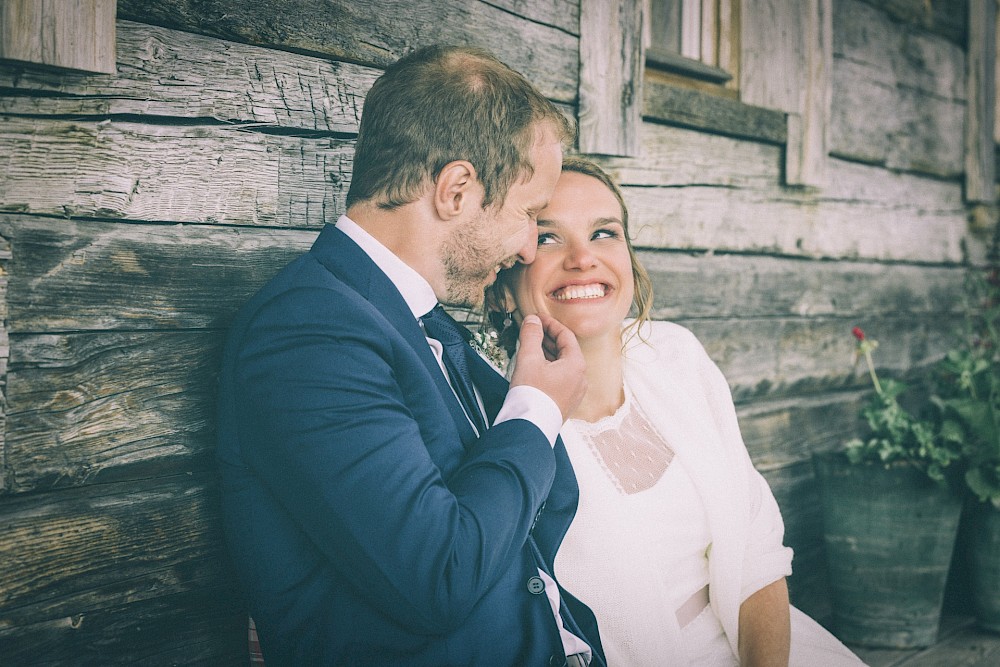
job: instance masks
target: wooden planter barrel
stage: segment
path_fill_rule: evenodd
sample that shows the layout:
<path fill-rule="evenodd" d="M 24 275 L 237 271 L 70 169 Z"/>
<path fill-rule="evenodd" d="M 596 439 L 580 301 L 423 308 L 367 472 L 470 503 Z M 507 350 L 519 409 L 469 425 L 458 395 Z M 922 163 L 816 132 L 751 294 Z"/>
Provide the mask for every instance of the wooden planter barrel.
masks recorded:
<path fill-rule="evenodd" d="M 813 458 L 822 504 L 826 552 L 829 568 L 835 634 L 846 643 L 879 648 L 911 648 L 928 646 L 936 642 L 946 581 L 962 509 L 960 495 L 944 490 L 912 467 L 885 467 L 877 465 L 852 465 L 842 453 L 818 455 Z"/>
<path fill-rule="evenodd" d="M 969 576 L 972 602 L 977 624 L 984 629 L 994 632 L 1000 632 L 1000 510 L 987 503 L 976 503 L 967 511 L 966 519 L 970 522 L 969 529 L 966 533 L 969 564 Z"/>

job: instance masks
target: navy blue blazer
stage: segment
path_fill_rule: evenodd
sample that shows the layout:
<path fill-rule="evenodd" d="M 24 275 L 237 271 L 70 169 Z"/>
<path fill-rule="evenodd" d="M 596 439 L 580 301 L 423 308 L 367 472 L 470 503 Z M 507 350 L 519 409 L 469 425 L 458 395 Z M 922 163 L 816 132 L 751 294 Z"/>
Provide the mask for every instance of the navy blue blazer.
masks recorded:
<path fill-rule="evenodd" d="M 267 666 L 309 664 L 466 666 L 539 665 L 562 664 L 563 650 L 547 597 L 537 589 L 539 566 L 551 574 L 554 555 L 576 510 L 579 489 L 561 441 L 553 451 L 542 432 L 527 420 L 509 420 L 476 437 L 405 301 L 390 281 L 352 240 L 329 224 L 308 252 L 290 264 L 256 294 L 237 315 L 225 347 L 219 394 L 218 449 L 226 539 L 255 620 Z M 472 352 L 471 370 L 492 422 L 504 399 L 507 383 Z M 597 665 L 604 664 L 594 618 L 588 609 L 566 593 L 562 612 L 564 623 L 594 647 Z"/>

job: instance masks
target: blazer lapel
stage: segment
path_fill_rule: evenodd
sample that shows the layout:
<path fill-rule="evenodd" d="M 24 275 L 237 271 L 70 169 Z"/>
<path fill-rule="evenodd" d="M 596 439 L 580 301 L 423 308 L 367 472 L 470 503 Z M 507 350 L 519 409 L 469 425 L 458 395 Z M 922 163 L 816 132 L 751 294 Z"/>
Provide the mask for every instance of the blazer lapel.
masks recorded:
<path fill-rule="evenodd" d="M 419 357 L 433 379 L 437 388 L 455 423 L 463 443 L 467 444 L 475 440 L 475 433 L 432 352 L 422 329 L 397 288 L 360 247 L 344 233 L 331 224 L 326 224 L 310 251 L 325 268 L 371 303 L 406 341 Z"/>

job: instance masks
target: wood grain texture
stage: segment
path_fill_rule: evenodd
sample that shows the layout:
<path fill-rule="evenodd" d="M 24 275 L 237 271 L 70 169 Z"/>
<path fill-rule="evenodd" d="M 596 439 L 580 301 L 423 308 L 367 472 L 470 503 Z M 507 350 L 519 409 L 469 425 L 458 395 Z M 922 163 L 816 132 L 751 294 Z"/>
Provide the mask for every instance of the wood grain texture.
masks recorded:
<path fill-rule="evenodd" d="M 0 153 L 7 156 L 0 171 L 0 211 L 176 222 L 203 222 L 311 227 L 334 221 L 343 209 L 350 178 L 353 142 L 334 138 L 311 138 L 262 134 L 237 125 L 155 125 L 136 122 L 85 120 L 76 121 L 32 119 L 0 116 Z"/>
<path fill-rule="evenodd" d="M 128 21 L 118 21 L 118 73 L 109 79 L 19 69 L 6 64 L 0 65 L 0 85 L 5 94 L 0 97 L 0 112 L 39 115 L 145 116 L 184 119 L 203 119 L 316 132 L 356 133 L 364 97 L 381 70 L 353 64 L 276 51 Z"/>
<path fill-rule="evenodd" d="M 833 59 L 832 0 L 812 0 L 802 5 L 805 12 L 804 53 L 803 74 L 805 81 L 798 113 L 789 113 L 789 135 L 786 147 L 785 182 L 791 185 L 821 187 L 826 185 L 826 164 L 829 151 L 830 115 L 832 96 L 832 65 Z"/>
<path fill-rule="evenodd" d="M 894 318 L 873 316 L 862 320 L 831 318 L 791 319 L 779 318 L 755 319 L 679 320 L 699 337 L 711 357 L 722 369 L 738 402 L 767 397 L 790 397 L 868 385 L 867 371 L 854 361 L 854 342 L 850 334 L 852 326 L 859 324 L 875 339 L 882 341 L 876 363 L 882 373 L 897 376 L 926 367 L 940 359 L 952 343 L 952 321 L 929 321 L 926 316 Z"/>
<path fill-rule="evenodd" d="M 996 163 L 996 145 L 993 139 L 996 113 L 997 4 L 996 0 L 969 0 L 969 40 L 967 56 L 967 100 L 964 143 L 965 191 L 968 202 L 991 204 L 997 200 Z"/>
<path fill-rule="evenodd" d="M 643 116 L 650 120 L 736 137 L 783 145 L 787 139 L 787 131 L 784 113 L 770 109 L 748 105 L 740 102 L 693 90 L 649 80 L 644 86 L 643 105 Z"/>
<path fill-rule="evenodd" d="M 834 37 L 833 94 L 831 113 L 831 153 L 897 170 L 913 171 L 957 179 L 963 171 L 962 142 L 966 96 L 963 49 L 945 39 L 914 28 L 902 28 L 885 13 L 857 0 L 834 1 Z"/>
<path fill-rule="evenodd" d="M 685 186 L 717 186 L 736 189 L 767 189 L 776 187 L 776 178 L 781 168 L 781 150 L 772 145 L 652 122 L 644 122 L 641 129 L 642 156 L 637 159 L 596 156 L 596 160 L 605 168 L 620 185 L 641 187 L 660 186 L 681 188 Z"/>
<path fill-rule="evenodd" d="M 236 590 L 207 581 L 193 590 L 128 603 L 92 608 L 87 612 L 26 622 L 0 630 L 0 643 L 8 665 L 175 665 L 217 667 L 245 667 L 248 663 L 246 618 Z"/>
<path fill-rule="evenodd" d="M 831 317 L 867 320 L 873 317 L 954 317 L 958 314 L 964 270 L 960 267 L 924 266 L 842 261 L 838 262 L 810 261 L 782 257 L 701 254 L 639 250 L 640 259 L 652 277 L 655 297 L 653 315 L 660 319 L 693 318 L 744 318 L 793 317 L 805 319 Z"/>
<path fill-rule="evenodd" d="M 936 263 L 960 263 L 971 240 L 965 234 L 965 214 L 960 183 L 889 172 L 872 166 L 831 159 L 828 163 L 828 185 L 818 195 L 774 186 L 761 189 L 745 189 L 694 183 L 687 187 L 624 187 L 624 194 L 633 219 L 629 221 L 636 243 L 642 247 L 745 252 L 816 258 L 863 259 Z M 771 164 L 776 164 L 780 156 L 775 148 Z M 766 166 L 746 166 L 751 173 Z"/>
<path fill-rule="evenodd" d="M 0 523 L 3 527 L 0 556 L 8 566 L 0 570 L 0 643 L 7 661 L 12 655 L 26 656 L 30 663 L 74 658 L 69 653 L 75 646 L 83 652 L 77 658 L 90 664 L 128 664 L 130 657 L 152 659 L 160 652 L 178 654 L 179 645 L 189 645 L 190 656 L 213 655 L 230 665 L 238 647 L 235 632 L 246 616 L 233 589 L 233 576 L 222 548 L 221 530 L 217 518 L 217 493 L 207 477 L 183 475 L 123 484 L 97 485 L 65 492 L 7 498 L 0 508 Z"/>
<path fill-rule="evenodd" d="M 630 0 L 581 0 L 580 19 L 579 123 L 578 142 L 581 152 L 611 155 L 634 156 L 639 154 L 639 133 L 642 120 L 644 51 L 642 43 L 643 3 Z"/>
<path fill-rule="evenodd" d="M 237 0 L 162 0 L 152 4 L 143 0 L 118 0 L 118 14 L 120 18 L 150 23 L 245 43 L 322 56 L 382 68 L 416 48 L 435 43 L 467 44 L 486 48 L 511 67 L 525 74 L 548 98 L 568 103 L 576 98 L 578 62 L 578 37 L 557 26 L 563 21 L 565 3 L 554 1 L 542 3 L 525 18 L 489 2 L 456 0 L 378 0 L 358 3 L 347 0 L 287 0 L 248 3 Z"/>
<path fill-rule="evenodd" d="M 20 333 L 98 330 L 225 328 L 236 309 L 281 267 L 308 248 L 316 237 L 316 231 L 270 229 L 252 230 L 239 228 L 186 225 L 144 225 L 0 215 L 0 235 L 9 236 L 14 246 L 10 327 Z"/>
<path fill-rule="evenodd" d="M 790 2 L 786 0 L 743 0 L 743 10 L 740 16 L 742 41 L 740 79 L 740 98 L 744 103 L 791 113 L 800 113 L 809 79 L 808 59 L 809 9 L 817 0 Z"/>
<path fill-rule="evenodd" d="M 15 359 L 8 376 L 8 437 L 6 445 L 9 482 L 6 492 L 21 493 L 43 489 L 96 484 L 115 480 L 151 478 L 213 468 L 216 393 L 215 380 L 220 365 L 222 332 L 130 333 L 107 332 L 88 334 L 14 336 Z"/>
<path fill-rule="evenodd" d="M 107 74 L 115 74 L 115 0 L 5 0 L 0 6 L 0 58 L 53 67 Z"/>
<path fill-rule="evenodd" d="M 0 496 L 4 493 L 10 484 L 10 471 L 6 464 L 6 447 L 7 375 L 9 359 L 9 341 L 8 326 L 9 314 L 7 308 L 8 275 L 10 271 L 9 262 L 11 253 L 9 241 L 0 233 Z"/>
<path fill-rule="evenodd" d="M 967 26 L 965 14 L 969 0 L 860 0 L 885 12 L 897 23 L 904 23 L 945 38 L 959 45 L 965 44 Z"/>

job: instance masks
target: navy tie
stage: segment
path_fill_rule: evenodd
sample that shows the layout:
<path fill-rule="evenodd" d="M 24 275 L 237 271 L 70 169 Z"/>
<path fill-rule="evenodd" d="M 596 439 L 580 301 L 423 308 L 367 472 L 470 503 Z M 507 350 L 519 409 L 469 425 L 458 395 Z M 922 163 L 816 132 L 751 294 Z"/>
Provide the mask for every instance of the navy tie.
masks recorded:
<path fill-rule="evenodd" d="M 480 434 L 485 433 L 486 427 L 483 415 L 477 400 L 466 357 L 466 353 L 471 350 L 467 343 L 471 335 L 466 328 L 458 324 L 439 304 L 427 314 L 420 318 L 428 335 L 441 343 L 443 347 L 443 359 L 449 375 L 451 384 L 459 398 L 465 411 Z"/>

